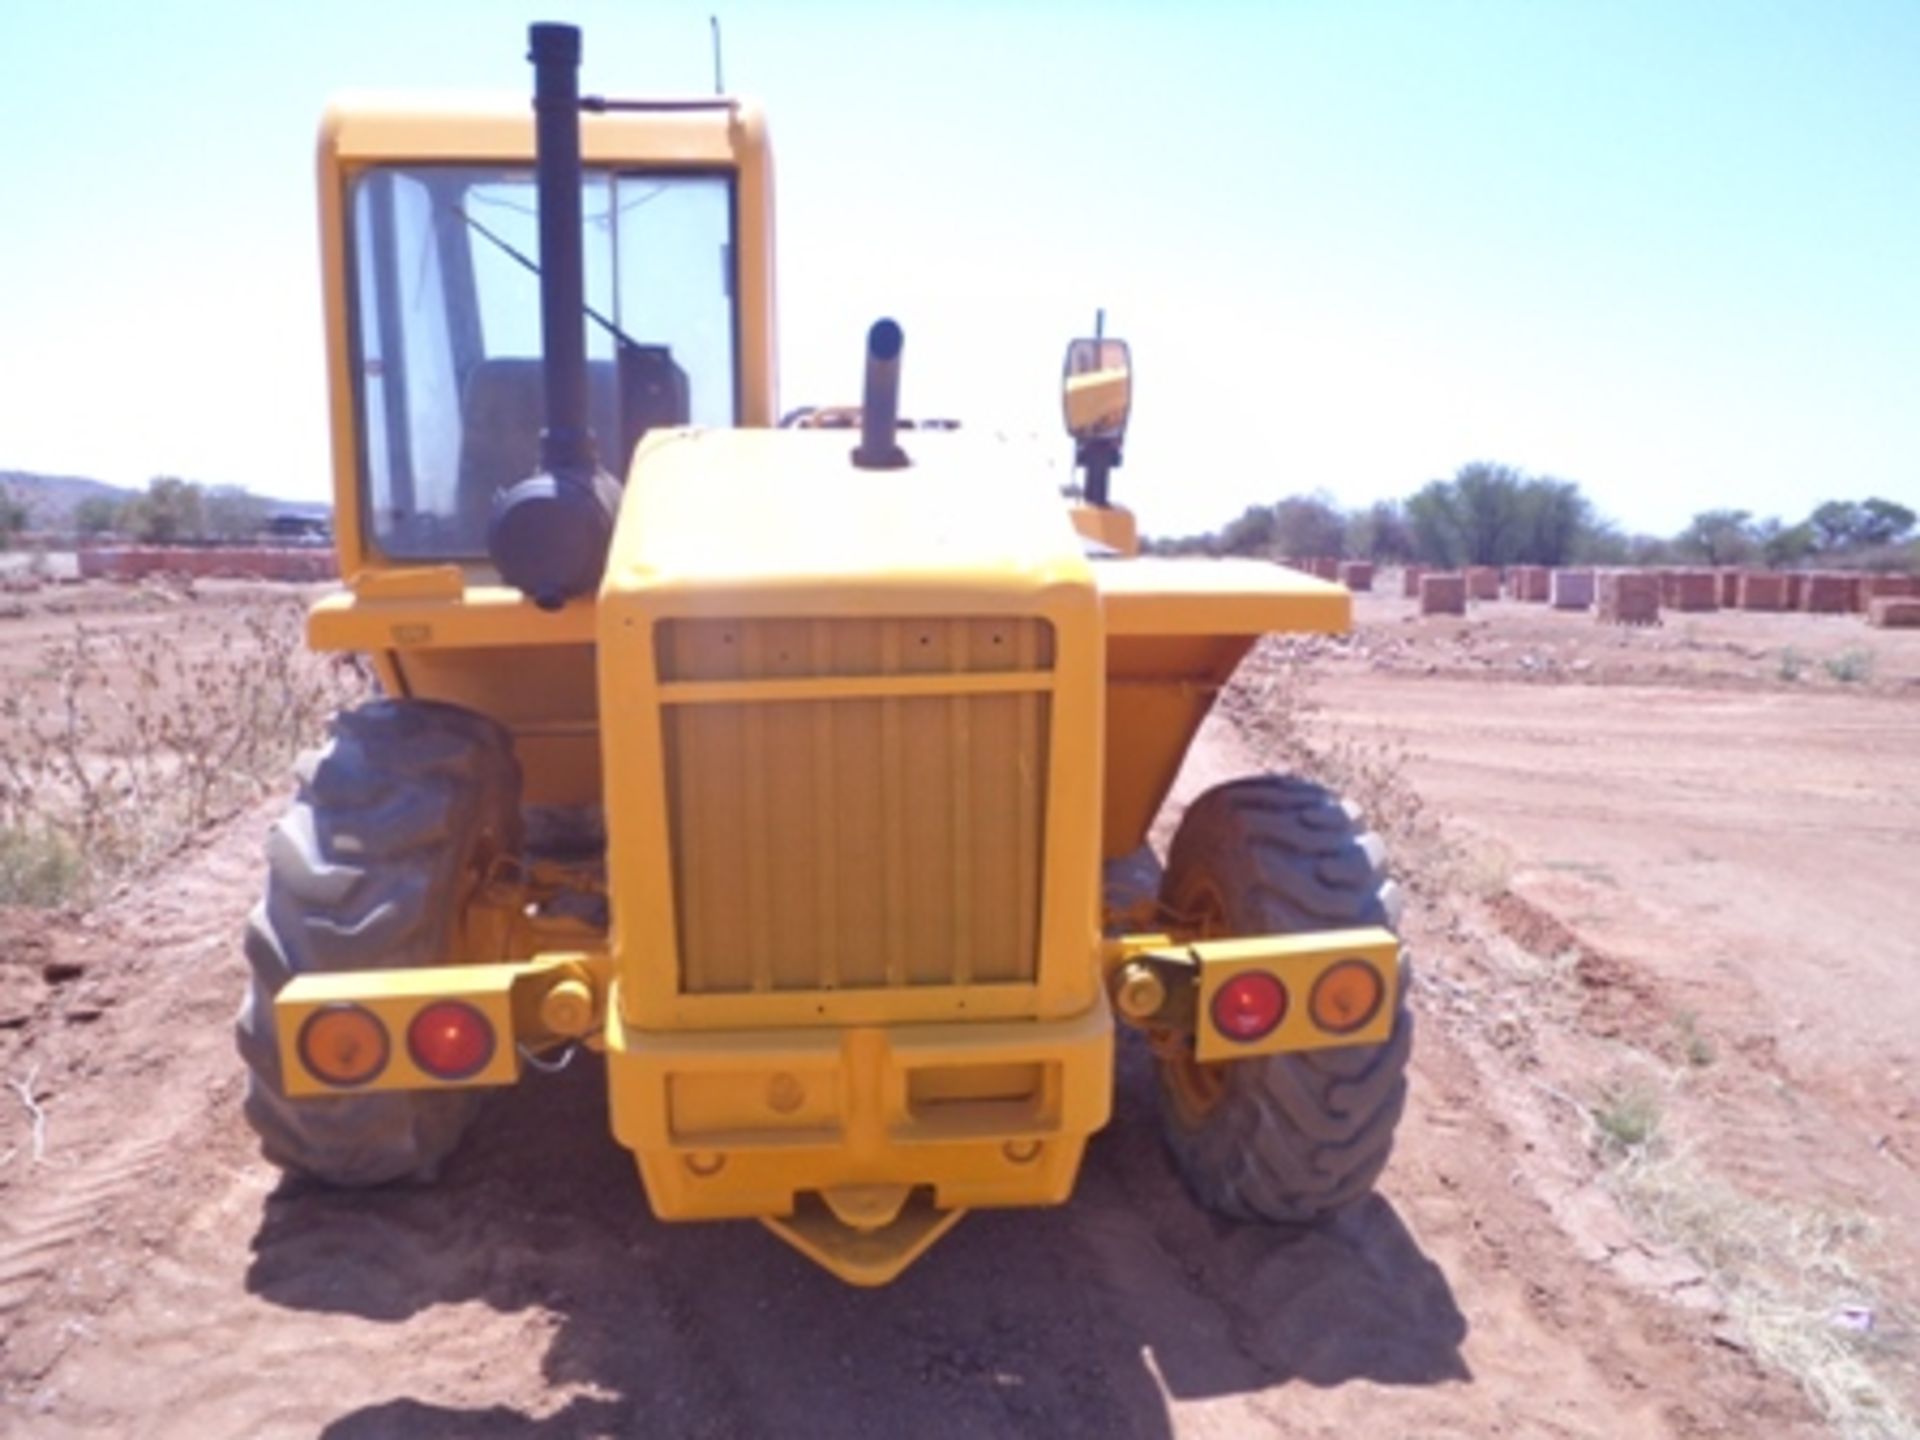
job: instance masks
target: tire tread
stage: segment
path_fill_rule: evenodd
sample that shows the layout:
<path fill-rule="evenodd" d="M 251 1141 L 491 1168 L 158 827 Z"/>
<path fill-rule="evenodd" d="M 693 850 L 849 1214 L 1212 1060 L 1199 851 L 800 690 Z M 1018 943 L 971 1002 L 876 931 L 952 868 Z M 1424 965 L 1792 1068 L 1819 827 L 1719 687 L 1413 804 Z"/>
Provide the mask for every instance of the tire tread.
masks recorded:
<path fill-rule="evenodd" d="M 1219 1105 L 1196 1123 L 1186 1118 L 1163 1088 L 1163 1126 L 1178 1169 L 1195 1197 L 1216 1212 L 1240 1220 L 1301 1224 L 1317 1221 L 1370 1192 L 1386 1163 L 1405 1104 L 1413 1025 L 1407 1006 L 1407 965 L 1403 954 L 1393 1033 L 1382 1045 L 1270 1055 L 1229 1065 Z M 1353 806 L 1314 782 L 1291 776 L 1260 776 L 1230 782 L 1206 793 L 1190 807 L 1172 843 L 1163 884 L 1162 900 L 1177 915 L 1202 876 L 1220 894 L 1235 933 L 1287 933 L 1398 922 L 1403 896 L 1386 871 L 1385 847 Z"/>
<path fill-rule="evenodd" d="M 337 716 L 329 743 L 298 762 L 296 801 L 269 833 L 267 892 L 249 917 L 244 946 L 252 977 L 236 1020 L 236 1045 L 249 1071 L 243 1110 L 269 1161 L 290 1172 L 336 1185 L 361 1186 L 432 1177 L 459 1141 L 479 1106 L 477 1091 L 397 1091 L 290 1101 L 284 1094 L 273 1026 L 273 997 L 295 975 L 440 964 L 477 873 L 493 856 L 518 850 L 520 776 L 509 735 L 493 721 L 457 707 L 431 702 L 382 699 Z"/>

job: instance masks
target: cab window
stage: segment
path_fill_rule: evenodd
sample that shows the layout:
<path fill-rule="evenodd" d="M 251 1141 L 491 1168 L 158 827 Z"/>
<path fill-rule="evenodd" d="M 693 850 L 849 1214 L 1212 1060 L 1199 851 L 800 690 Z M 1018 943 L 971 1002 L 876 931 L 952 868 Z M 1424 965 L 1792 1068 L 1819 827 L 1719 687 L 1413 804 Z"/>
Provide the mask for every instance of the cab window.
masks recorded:
<path fill-rule="evenodd" d="M 533 171 L 438 166 L 374 169 L 356 178 L 351 191 L 352 327 L 363 501 L 374 545 L 389 557 L 411 559 L 476 559 L 485 556 L 486 521 L 494 492 L 535 472 L 544 413 L 540 350 L 537 208 Z M 583 184 L 584 279 L 591 418 L 603 466 L 622 480 L 635 442 L 657 425 L 736 425 L 739 401 L 731 180 L 725 175 L 589 171 Z"/>

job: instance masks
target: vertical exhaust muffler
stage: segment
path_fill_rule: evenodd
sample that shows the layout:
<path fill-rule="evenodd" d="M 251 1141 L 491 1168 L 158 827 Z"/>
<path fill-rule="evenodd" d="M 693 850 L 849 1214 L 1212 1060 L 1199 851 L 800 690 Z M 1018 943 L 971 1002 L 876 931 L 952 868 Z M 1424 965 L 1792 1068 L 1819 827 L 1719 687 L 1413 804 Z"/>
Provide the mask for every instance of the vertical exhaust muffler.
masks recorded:
<path fill-rule="evenodd" d="M 488 552 L 504 579 L 542 609 L 556 609 L 572 598 L 598 590 L 619 505 L 619 484 L 601 468 L 589 418 L 587 366 L 579 80 L 581 33 L 573 26 L 540 22 L 529 27 L 530 60 L 533 64 L 545 422 L 540 438 L 540 471 L 496 493 L 488 526 Z"/>

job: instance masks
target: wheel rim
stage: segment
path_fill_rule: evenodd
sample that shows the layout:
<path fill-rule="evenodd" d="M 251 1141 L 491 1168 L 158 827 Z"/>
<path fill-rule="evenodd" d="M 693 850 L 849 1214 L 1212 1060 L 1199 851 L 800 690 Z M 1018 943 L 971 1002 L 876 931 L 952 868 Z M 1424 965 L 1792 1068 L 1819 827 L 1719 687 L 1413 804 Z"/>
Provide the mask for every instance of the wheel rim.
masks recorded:
<path fill-rule="evenodd" d="M 1203 1123 L 1221 1103 L 1226 1093 L 1226 1065 L 1199 1063 L 1189 1045 L 1162 1060 L 1162 1074 L 1169 1099 L 1182 1122 L 1192 1127 Z M 1202 940 L 1222 937 L 1232 933 L 1223 897 L 1211 881 L 1202 880 L 1189 892 L 1180 911 L 1193 926 L 1195 937 Z"/>

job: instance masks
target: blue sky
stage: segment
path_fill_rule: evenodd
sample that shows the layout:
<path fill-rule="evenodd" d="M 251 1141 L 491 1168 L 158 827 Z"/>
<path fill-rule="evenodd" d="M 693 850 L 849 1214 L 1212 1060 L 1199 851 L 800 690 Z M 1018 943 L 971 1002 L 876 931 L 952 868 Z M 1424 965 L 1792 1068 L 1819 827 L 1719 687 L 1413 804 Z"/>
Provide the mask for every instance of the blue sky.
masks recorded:
<path fill-rule="evenodd" d="M 1138 387 L 1127 463 L 1115 486 L 1154 532 L 1204 528 L 1285 493 L 1322 488 L 1347 505 L 1405 493 L 1478 457 L 1575 480 L 1629 528 L 1669 531 L 1710 505 L 1798 517 L 1824 497 L 1875 494 L 1920 504 L 1920 2 L 1827 3 L 979 5 L 377 4 L 68 4 L 7 7 L 0 36 L 0 467 L 90 474 L 130 484 L 162 472 L 316 499 L 328 489 L 310 145 L 321 104 L 337 88 L 526 89 L 525 22 L 555 17 L 586 27 L 586 87 L 614 94 L 703 91 L 711 81 L 707 15 L 721 14 L 729 86 L 767 104 L 778 157 L 782 403 L 856 399 L 859 336 L 879 313 L 906 326 L 905 407 L 1033 442 L 1064 467 L 1056 391 L 1061 349 L 1101 305 L 1134 347 Z"/>

